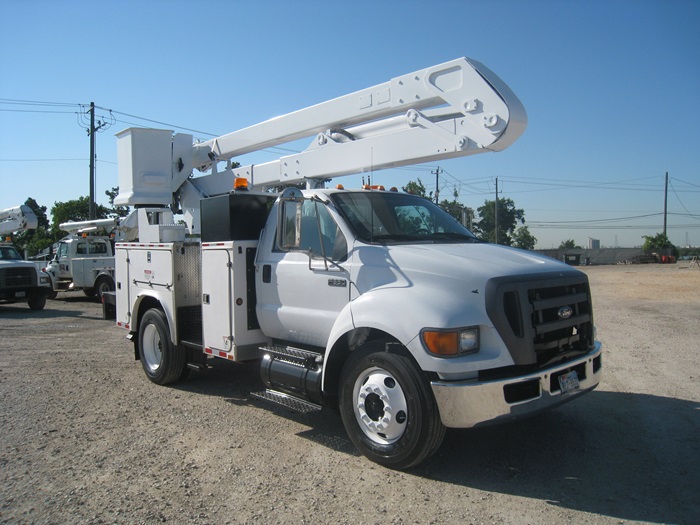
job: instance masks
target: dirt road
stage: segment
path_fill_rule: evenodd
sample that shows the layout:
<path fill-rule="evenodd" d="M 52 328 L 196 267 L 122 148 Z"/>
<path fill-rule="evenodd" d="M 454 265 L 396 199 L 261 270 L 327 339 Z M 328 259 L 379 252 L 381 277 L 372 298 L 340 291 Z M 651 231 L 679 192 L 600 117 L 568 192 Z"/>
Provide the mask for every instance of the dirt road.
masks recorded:
<path fill-rule="evenodd" d="M 303 416 L 249 401 L 248 394 L 260 386 L 255 368 L 220 361 L 207 373 L 197 373 L 177 387 L 158 387 L 147 380 L 122 330 L 101 318 L 101 305 L 76 296 L 50 302 L 43 312 L 30 311 L 25 305 L 0 305 L 0 524 L 121 524 L 160 523 L 183 524 L 293 523 L 404 524 L 449 523 L 471 524 L 632 523 L 700 523 L 700 270 L 670 265 L 597 267 L 586 269 L 591 279 L 598 336 L 604 345 L 604 380 L 596 391 L 546 414 L 512 425 L 474 430 L 449 430 L 442 448 L 429 463 L 408 472 L 394 472 L 372 464 L 357 453 L 345 435 L 340 418 L 329 412 Z"/>

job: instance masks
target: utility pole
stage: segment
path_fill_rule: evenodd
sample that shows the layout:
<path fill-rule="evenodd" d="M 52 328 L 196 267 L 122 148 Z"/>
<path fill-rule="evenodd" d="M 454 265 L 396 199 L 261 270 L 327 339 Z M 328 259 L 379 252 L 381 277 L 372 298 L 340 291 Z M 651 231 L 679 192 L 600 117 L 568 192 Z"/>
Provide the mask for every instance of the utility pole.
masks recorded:
<path fill-rule="evenodd" d="M 88 132 L 90 139 L 90 153 L 89 176 L 89 220 L 93 220 L 96 219 L 95 199 L 95 168 L 94 164 L 95 154 L 95 107 L 94 102 L 90 102 L 90 128 Z"/>
<path fill-rule="evenodd" d="M 436 167 L 435 171 L 430 172 L 435 175 L 436 184 L 435 197 L 435 203 L 439 205 L 439 175 L 441 171 L 440 167 Z"/>
<path fill-rule="evenodd" d="M 667 204 L 668 182 L 668 172 L 666 172 L 665 177 L 665 183 L 664 206 L 664 218 L 663 233 L 664 237 L 666 237 L 667 231 Z"/>
<path fill-rule="evenodd" d="M 496 184 L 496 189 L 495 208 L 494 212 L 495 216 L 495 243 L 498 244 L 498 178 L 497 176 L 495 180 Z"/>
<path fill-rule="evenodd" d="M 96 127 L 95 122 L 95 106 L 94 102 L 91 102 L 89 111 L 90 115 L 90 126 L 87 131 L 90 138 L 90 143 L 89 186 L 90 190 L 89 203 L 89 220 L 93 220 L 96 219 L 95 186 L 95 182 L 96 178 L 95 173 L 95 133 L 108 126 L 111 125 L 110 122 L 104 121 L 98 121 Z"/>

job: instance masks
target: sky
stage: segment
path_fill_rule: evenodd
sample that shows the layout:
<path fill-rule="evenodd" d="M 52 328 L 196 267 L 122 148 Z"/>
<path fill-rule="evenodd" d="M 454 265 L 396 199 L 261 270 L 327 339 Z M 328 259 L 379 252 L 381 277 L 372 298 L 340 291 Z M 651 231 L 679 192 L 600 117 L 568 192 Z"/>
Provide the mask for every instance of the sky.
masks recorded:
<path fill-rule="evenodd" d="M 96 135 L 96 197 L 99 204 L 109 205 L 104 192 L 118 185 L 115 133 L 132 126 L 166 128 L 207 139 L 390 80 L 395 77 L 466 55 L 486 65 L 510 86 L 528 111 L 528 126 L 523 135 L 505 151 L 373 173 L 373 183 L 400 187 L 419 178 L 428 191 L 435 191 L 435 169 L 440 168 L 439 195 L 450 198 L 456 189 L 459 201 L 475 209 L 494 199 L 496 178 L 500 197 L 512 199 L 541 248 L 555 248 L 568 239 L 586 248 L 590 238 L 599 239 L 602 247 L 633 247 L 662 231 L 667 172 L 667 235 L 676 246 L 700 246 L 700 5 L 691 0 L 487 1 L 286 1 L 142 0 L 136 1 L 0 0 L 0 210 L 20 204 L 30 197 L 45 207 L 89 194 L 89 146 L 87 110 L 91 101 L 97 106 L 97 120 L 106 124 Z M 244 160 L 257 163 L 275 160 L 282 150 L 265 150 Z M 347 188 L 360 186 L 361 176 L 338 179 Z"/>

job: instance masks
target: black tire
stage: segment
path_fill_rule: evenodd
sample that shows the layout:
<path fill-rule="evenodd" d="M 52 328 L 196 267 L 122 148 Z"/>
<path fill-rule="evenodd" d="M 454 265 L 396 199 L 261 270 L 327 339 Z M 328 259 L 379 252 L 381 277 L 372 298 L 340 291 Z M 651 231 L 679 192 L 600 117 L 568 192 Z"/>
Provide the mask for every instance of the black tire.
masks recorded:
<path fill-rule="evenodd" d="M 340 405 L 341 417 L 349 437 L 361 453 L 371 460 L 383 466 L 394 469 L 406 469 L 417 465 L 433 455 L 441 445 L 445 433 L 434 397 L 427 381 L 414 364 L 410 358 L 399 354 L 386 352 L 383 343 L 374 343 L 354 352 L 347 361 L 341 374 L 340 391 Z"/>
<path fill-rule="evenodd" d="M 186 353 L 181 346 L 172 344 L 166 318 L 162 310 L 153 308 L 145 312 L 140 324 L 138 338 L 140 360 L 145 373 L 152 382 L 161 385 L 165 385 L 178 381 L 181 377 L 186 366 Z"/>
<path fill-rule="evenodd" d="M 91 298 L 95 296 L 96 292 L 95 288 L 87 288 L 83 289 L 83 292 L 86 297 Z"/>
<path fill-rule="evenodd" d="M 35 295 L 30 295 L 28 299 L 28 305 L 30 309 L 35 310 L 41 310 L 45 307 L 46 303 L 46 296 L 42 294 L 37 294 Z"/>
<path fill-rule="evenodd" d="M 57 291 L 53 291 L 48 295 L 48 299 L 53 300 L 55 300 L 57 297 L 58 293 Z"/>
<path fill-rule="evenodd" d="M 98 301 L 102 303 L 102 294 L 105 292 L 110 292 L 115 290 L 114 280 L 110 276 L 106 275 L 101 275 L 96 279 L 94 288 Z"/>

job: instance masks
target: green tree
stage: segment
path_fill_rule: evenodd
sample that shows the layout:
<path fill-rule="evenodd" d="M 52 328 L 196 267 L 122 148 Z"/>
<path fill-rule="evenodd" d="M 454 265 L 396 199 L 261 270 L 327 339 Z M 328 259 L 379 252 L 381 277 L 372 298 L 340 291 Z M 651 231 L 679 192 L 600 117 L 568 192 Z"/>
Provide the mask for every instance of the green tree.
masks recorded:
<path fill-rule="evenodd" d="M 55 202 L 51 210 L 52 219 L 52 233 L 60 238 L 62 235 L 59 226 L 62 223 L 72 221 L 84 221 L 89 219 L 89 196 L 84 196 L 77 199 L 61 202 Z M 95 208 L 96 218 L 101 219 L 109 217 L 111 210 L 105 206 L 97 204 Z"/>
<path fill-rule="evenodd" d="M 487 241 L 509 246 L 513 245 L 513 236 L 518 223 L 525 224 L 525 214 L 523 209 L 516 208 L 512 199 L 508 198 L 498 198 L 498 238 L 496 238 L 495 229 L 495 220 L 496 216 L 495 209 L 495 200 L 485 200 L 484 205 L 476 209 L 481 220 L 475 222 L 473 226 L 474 232 L 483 239 Z"/>
<path fill-rule="evenodd" d="M 521 226 L 515 230 L 513 237 L 513 246 L 517 248 L 528 250 L 533 250 L 537 242 L 537 238 L 532 235 L 529 231 L 528 226 Z"/>
<path fill-rule="evenodd" d="M 558 249 L 560 250 L 575 249 L 582 249 L 581 246 L 577 245 L 573 239 L 568 239 L 570 240 L 562 241 Z"/>
<path fill-rule="evenodd" d="M 457 200 L 459 195 L 456 187 L 453 191 L 453 200 L 449 201 L 446 199 L 442 200 L 439 204 L 440 207 L 447 212 L 454 218 L 459 222 L 462 223 L 462 217 L 465 206 Z"/>
<path fill-rule="evenodd" d="M 412 194 L 416 195 L 432 200 L 432 192 L 426 194 L 426 189 L 420 178 L 416 181 L 409 181 L 406 185 L 402 187 L 402 191 Z"/>
<path fill-rule="evenodd" d="M 27 250 L 29 257 L 33 257 L 46 250 L 47 254 L 50 250 L 47 249 L 55 242 L 55 238 L 51 235 L 50 230 L 40 225 L 36 230 L 33 231 L 31 236 L 22 248 Z"/>
<path fill-rule="evenodd" d="M 446 199 L 442 200 L 439 204 L 439 206 L 453 217 L 459 222 L 462 223 L 463 210 L 466 209 L 464 205 L 458 201 L 459 194 L 456 188 L 453 189 L 453 200 L 450 201 Z M 429 200 L 433 200 L 433 192 L 426 192 L 426 189 L 420 178 L 416 181 L 409 181 L 406 185 L 402 187 L 402 191 L 423 197 Z"/>
<path fill-rule="evenodd" d="M 659 233 L 654 236 L 642 236 L 645 241 L 642 248 L 646 254 L 665 252 L 670 252 L 674 255 L 678 255 L 678 250 L 671 242 L 666 235 L 662 233 Z"/>

